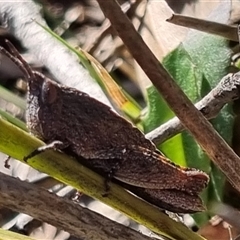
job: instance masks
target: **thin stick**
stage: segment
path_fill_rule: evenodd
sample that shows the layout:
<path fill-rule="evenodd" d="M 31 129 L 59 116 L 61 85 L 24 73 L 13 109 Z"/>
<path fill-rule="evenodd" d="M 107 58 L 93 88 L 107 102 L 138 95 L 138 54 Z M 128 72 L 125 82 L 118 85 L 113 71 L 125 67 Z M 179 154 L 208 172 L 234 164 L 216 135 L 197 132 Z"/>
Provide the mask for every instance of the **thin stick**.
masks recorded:
<path fill-rule="evenodd" d="M 178 25 L 183 26 L 205 32 L 221 36 L 225 38 L 233 41 L 238 42 L 238 40 L 237 27 L 210 21 L 191 17 L 177 14 L 173 14 L 170 18 L 166 20 L 169 22 Z"/>
<path fill-rule="evenodd" d="M 209 92 L 204 98 L 194 105 L 196 108 L 203 113 L 206 118 L 209 119 L 216 117 L 224 105 L 234 100 L 239 98 L 240 94 L 238 88 L 236 88 L 240 86 L 240 72 L 233 74 L 229 74 L 223 77 L 216 87 Z M 145 136 L 156 144 L 159 144 L 163 142 L 184 130 L 184 126 L 183 126 L 178 118 L 174 117 L 167 122 L 163 124 L 157 128 L 147 134 Z"/>

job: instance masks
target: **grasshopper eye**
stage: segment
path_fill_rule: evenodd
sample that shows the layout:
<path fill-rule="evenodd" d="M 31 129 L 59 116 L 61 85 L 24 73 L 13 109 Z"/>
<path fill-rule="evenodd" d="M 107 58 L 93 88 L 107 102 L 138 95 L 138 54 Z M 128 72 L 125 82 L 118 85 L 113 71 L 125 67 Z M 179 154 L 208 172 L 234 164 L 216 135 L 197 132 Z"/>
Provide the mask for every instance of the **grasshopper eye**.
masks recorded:
<path fill-rule="evenodd" d="M 55 85 L 50 82 L 46 80 L 46 81 L 43 82 L 42 86 L 41 99 L 43 103 L 46 103 L 51 104 L 55 102 L 57 98 L 57 89 Z"/>

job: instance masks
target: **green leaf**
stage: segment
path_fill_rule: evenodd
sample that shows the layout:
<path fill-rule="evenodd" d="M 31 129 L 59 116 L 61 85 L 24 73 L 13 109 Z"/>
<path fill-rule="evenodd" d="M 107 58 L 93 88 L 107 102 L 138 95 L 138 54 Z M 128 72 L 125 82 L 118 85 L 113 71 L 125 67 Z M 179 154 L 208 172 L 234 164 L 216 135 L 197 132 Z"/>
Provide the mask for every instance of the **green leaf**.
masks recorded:
<path fill-rule="evenodd" d="M 228 46 L 228 42 L 223 38 L 196 31 L 191 31 L 185 41 L 174 50 L 163 60 L 163 64 L 174 79 L 190 99 L 195 103 L 208 93 L 212 88 L 216 86 L 220 79 L 227 74 L 227 68 L 230 64 L 230 59 L 231 51 Z M 208 189 L 203 192 L 202 197 L 207 205 L 211 201 L 216 200 L 218 201 L 222 199 L 222 192 L 224 181 L 222 173 L 212 164 L 210 160 L 191 136 L 187 133 L 183 132 L 160 145 L 159 148 L 172 160 L 178 164 L 196 168 L 204 170 L 211 175 L 211 182 Z M 149 132 L 168 120 L 173 116 L 172 112 L 168 107 L 163 99 L 157 92 L 153 86 L 147 88 L 148 111 L 142 120 L 145 132 Z M 211 121 L 216 130 L 224 137 L 227 142 L 230 142 L 233 120 L 231 110 L 226 106 L 217 117 Z M 197 215 L 196 220 L 198 224 L 203 224 L 208 217 L 205 212 Z"/>
<path fill-rule="evenodd" d="M 166 103 L 155 88 L 155 87 L 152 86 L 147 89 L 148 102 L 148 111 L 146 115 L 142 118 L 142 123 L 144 130 L 144 132 L 148 132 L 152 130 L 169 119 L 174 116 L 173 112 L 171 111 Z M 162 144 L 158 146 L 161 151 L 173 161 L 178 164 L 182 166 L 186 166 L 185 158 L 183 148 L 181 136 L 181 134 L 180 134 L 176 136 L 175 136 Z"/>

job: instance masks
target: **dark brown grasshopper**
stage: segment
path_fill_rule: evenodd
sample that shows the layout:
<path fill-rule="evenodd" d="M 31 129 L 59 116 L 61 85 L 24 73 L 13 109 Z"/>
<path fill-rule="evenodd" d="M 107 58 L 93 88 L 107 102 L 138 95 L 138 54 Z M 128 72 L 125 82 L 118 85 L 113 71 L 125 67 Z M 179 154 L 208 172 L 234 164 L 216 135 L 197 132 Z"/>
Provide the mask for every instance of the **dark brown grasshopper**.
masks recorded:
<path fill-rule="evenodd" d="M 28 129 L 34 135 L 48 143 L 43 150 L 50 148 L 58 149 L 70 155 L 75 157 L 82 163 L 92 169 L 107 177 L 111 176 L 119 181 L 119 183 L 139 196 L 156 205 L 174 212 L 195 212 L 203 209 L 202 203 L 199 194 L 207 185 L 209 178 L 204 172 L 191 168 L 185 168 L 177 166 L 171 162 L 158 151 L 151 141 L 145 138 L 142 132 L 136 128 L 129 122 L 114 112 L 107 106 L 86 94 L 76 89 L 65 86 L 52 81 L 41 74 L 32 70 L 14 47 L 8 42 L 11 53 L 0 47 L 1 52 L 9 57 L 23 72 L 28 82 L 27 110 L 26 115 Z M 40 152 L 37 150 L 28 156 L 29 158 Z"/>

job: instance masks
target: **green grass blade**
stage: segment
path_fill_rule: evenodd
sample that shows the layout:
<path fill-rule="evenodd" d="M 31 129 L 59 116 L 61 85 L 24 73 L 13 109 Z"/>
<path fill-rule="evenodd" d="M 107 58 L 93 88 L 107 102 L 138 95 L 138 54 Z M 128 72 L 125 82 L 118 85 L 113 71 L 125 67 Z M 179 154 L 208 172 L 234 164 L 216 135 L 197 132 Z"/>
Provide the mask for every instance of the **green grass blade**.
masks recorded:
<path fill-rule="evenodd" d="M 38 170 L 45 173 L 62 182 L 73 187 L 82 192 L 94 198 L 99 200 L 130 217 L 132 219 L 145 226 L 154 232 L 169 237 L 170 239 L 185 240 L 202 240 L 205 239 L 190 230 L 184 225 L 171 219 L 158 209 L 157 208 L 134 196 L 119 186 L 113 183 L 110 183 L 110 190 L 107 197 L 103 197 L 103 193 L 105 192 L 105 179 L 83 166 L 72 158 L 69 157 L 62 153 L 51 151 L 47 151 L 29 160 L 28 164 Z M 17 159 L 23 159 L 23 157 L 27 155 L 38 147 L 43 145 L 43 142 L 42 142 L 31 135 L 0 118 L 0 151 Z"/>

